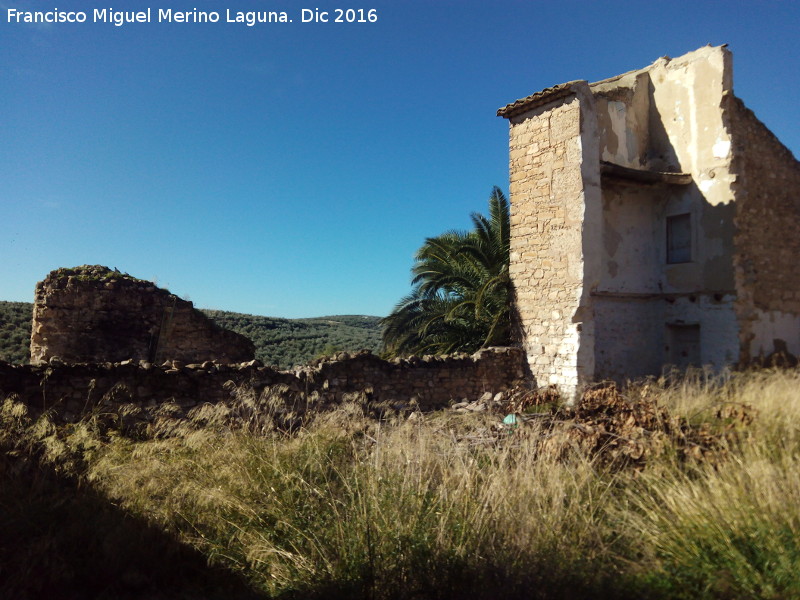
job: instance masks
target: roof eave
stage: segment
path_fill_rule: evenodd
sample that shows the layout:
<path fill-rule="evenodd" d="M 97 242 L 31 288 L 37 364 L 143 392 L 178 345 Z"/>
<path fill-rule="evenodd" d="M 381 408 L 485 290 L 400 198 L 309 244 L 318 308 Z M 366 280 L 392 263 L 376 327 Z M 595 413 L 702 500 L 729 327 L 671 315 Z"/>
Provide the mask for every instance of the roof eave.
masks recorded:
<path fill-rule="evenodd" d="M 497 116 L 509 119 L 532 109 L 576 93 L 573 86 L 579 83 L 587 83 L 582 80 L 576 80 L 550 87 L 542 90 L 524 98 L 520 99 L 497 110 Z"/>

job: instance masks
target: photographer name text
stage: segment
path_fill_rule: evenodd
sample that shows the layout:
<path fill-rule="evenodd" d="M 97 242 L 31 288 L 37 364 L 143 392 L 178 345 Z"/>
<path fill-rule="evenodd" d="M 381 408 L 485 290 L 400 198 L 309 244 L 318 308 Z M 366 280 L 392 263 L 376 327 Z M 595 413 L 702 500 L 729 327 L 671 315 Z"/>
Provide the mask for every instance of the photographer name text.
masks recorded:
<path fill-rule="evenodd" d="M 284 23 L 375 23 L 378 19 L 377 9 L 359 8 L 338 8 L 326 11 L 316 9 L 304 8 L 291 14 L 285 11 L 240 11 L 228 9 L 222 12 L 196 10 L 180 11 L 169 8 L 145 9 L 138 11 L 124 11 L 111 8 L 95 9 L 91 11 L 67 11 L 56 8 L 46 11 L 28 11 L 9 8 L 7 12 L 7 23 L 32 24 L 68 24 L 103 23 L 121 27 L 129 24 L 152 23 L 166 23 L 179 24 L 208 23 L 212 24 L 223 23 L 244 25 L 250 27 L 263 24 Z"/>

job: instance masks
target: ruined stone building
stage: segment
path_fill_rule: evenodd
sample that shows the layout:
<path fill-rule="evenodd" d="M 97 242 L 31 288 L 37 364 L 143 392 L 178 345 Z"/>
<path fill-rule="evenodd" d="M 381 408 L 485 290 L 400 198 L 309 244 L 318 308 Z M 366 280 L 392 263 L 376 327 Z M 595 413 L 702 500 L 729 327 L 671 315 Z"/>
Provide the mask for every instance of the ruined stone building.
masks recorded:
<path fill-rule="evenodd" d="M 130 359 L 154 362 L 177 360 L 190 363 L 208 361 L 223 363 L 239 362 L 254 359 L 254 344 L 242 335 L 219 327 L 190 303 L 153 284 L 101 266 L 85 266 L 54 270 L 36 286 L 32 324 L 31 347 L 31 364 L 42 364 L 55 357 L 66 363 L 118 362 Z"/>
<path fill-rule="evenodd" d="M 725 46 L 703 48 L 675 59 L 662 58 L 646 68 L 597 82 L 573 81 L 543 90 L 501 108 L 498 112 L 510 125 L 511 273 L 522 340 L 532 371 L 540 385 L 557 384 L 566 392 L 603 377 L 619 380 L 660 373 L 665 366 L 709 365 L 716 369 L 782 351 L 800 355 L 800 277 L 796 276 L 800 244 L 800 163 L 733 93 L 732 56 Z"/>

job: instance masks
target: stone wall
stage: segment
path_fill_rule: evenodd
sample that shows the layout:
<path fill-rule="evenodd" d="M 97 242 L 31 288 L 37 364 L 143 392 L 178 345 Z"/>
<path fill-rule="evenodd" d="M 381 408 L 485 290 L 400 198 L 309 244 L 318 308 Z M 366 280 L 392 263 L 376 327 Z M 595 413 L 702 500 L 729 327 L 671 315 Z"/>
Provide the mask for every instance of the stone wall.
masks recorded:
<path fill-rule="evenodd" d="M 800 247 L 800 163 L 739 99 L 728 94 L 725 106 L 732 130 L 734 166 L 738 179 L 734 187 L 736 211 L 735 215 L 736 225 L 734 262 L 737 294 L 736 310 L 740 323 L 741 361 L 748 362 L 776 351 L 786 351 L 800 356 L 800 278 L 797 273 Z"/>
<path fill-rule="evenodd" d="M 65 362 L 117 362 L 129 359 L 161 362 L 166 359 L 196 362 L 209 360 L 225 363 L 251 360 L 255 353 L 253 342 L 239 334 L 221 328 L 193 307 L 192 303 L 181 299 L 149 282 L 100 266 L 84 266 L 71 269 L 57 269 L 36 285 L 31 338 L 31 362 L 38 365 L 56 357 Z"/>
<path fill-rule="evenodd" d="M 74 421 L 91 410 L 112 411 L 125 404 L 144 410 L 145 418 L 166 403 L 174 403 L 178 416 L 201 404 L 229 401 L 241 385 L 259 395 L 274 392 L 304 409 L 334 405 L 357 393 L 366 401 L 392 407 L 418 408 L 424 410 L 443 408 L 453 402 L 479 399 L 487 394 L 493 396 L 525 381 L 525 360 L 523 352 L 516 348 L 489 348 L 471 355 L 398 359 L 388 362 L 368 353 L 351 354 L 341 353 L 333 359 L 319 361 L 292 371 L 278 371 L 254 361 L 233 365 L 227 365 L 210 362 L 187 364 L 175 361 L 156 366 L 145 361 L 95 364 L 12 365 L 0 361 L 0 401 L 12 395 L 24 402 L 35 415 L 49 409 L 59 420 Z"/>
<path fill-rule="evenodd" d="M 586 82 L 572 82 L 569 95 L 550 101 L 544 92 L 540 105 L 510 118 L 511 261 L 510 270 L 515 296 L 520 329 L 532 373 L 540 385 L 555 384 L 567 390 L 576 386 L 580 377 L 578 359 L 583 318 L 580 311 L 585 301 L 584 219 L 598 219 L 599 207 L 599 161 L 597 145 L 584 143 L 584 137 L 593 135 L 596 125 L 581 104 L 593 101 Z M 585 160 L 584 153 L 592 154 L 594 159 Z M 583 171 L 594 166 L 595 173 Z M 583 329 L 585 337 L 592 333 Z"/>

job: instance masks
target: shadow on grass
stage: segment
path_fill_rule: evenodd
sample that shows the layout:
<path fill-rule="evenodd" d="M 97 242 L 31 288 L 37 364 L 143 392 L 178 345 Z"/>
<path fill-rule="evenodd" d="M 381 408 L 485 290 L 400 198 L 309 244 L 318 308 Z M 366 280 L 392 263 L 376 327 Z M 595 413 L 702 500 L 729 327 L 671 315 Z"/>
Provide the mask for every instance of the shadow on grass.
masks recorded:
<path fill-rule="evenodd" d="M 94 599 L 196 599 L 255 600 L 266 597 L 253 591 L 240 576 L 223 568 L 209 566 L 204 555 L 181 543 L 164 531 L 126 513 L 91 489 L 26 460 L 0 455 L 0 597 L 27 600 L 46 598 L 63 600 Z"/>
<path fill-rule="evenodd" d="M 465 568 L 460 572 L 456 569 L 442 578 L 430 573 L 414 577 L 415 582 L 405 581 L 376 588 L 371 587 L 368 580 L 361 579 L 350 582 L 320 582 L 312 588 L 283 593 L 275 600 L 515 600 L 667 600 L 685 596 L 672 596 L 657 589 L 650 589 L 638 582 L 625 583 L 609 577 L 586 578 L 584 573 L 576 573 L 576 577 L 569 577 L 568 569 L 544 570 L 533 567 L 528 575 L 512 574 L 495 565 L 488 565 L 483 569 Z"/>
<path fill-rule="evenodd" d="M 146 600 L 264 600 L 270 596 L 250 588 L 243 575 L 218 566 L 208 566 L 207 556 L 182 543 L 167 532 L 123 511 L 97 492 L 32 461 L 0 454 L 0 598 L 78 600 L 91 599 Z M 278 594 L 275 600 L 406 600 L 450 600 L 469 598 L 474 600 L 561 599 L 607 598 L 620 600 L 649 599 L 670 597 L 652 590 L 628 589 L 611 575 L 591 577 L 586 565 L 532 565 L 529 573 L 511 573 L 488 558 L 478 570 L 457 560 L 447 565 L 431 561 L 399 579 L 381 576 L 379 588 L 372 573 L 358 573 L 348 580 L 307 582 L 299 589 Z"/>

